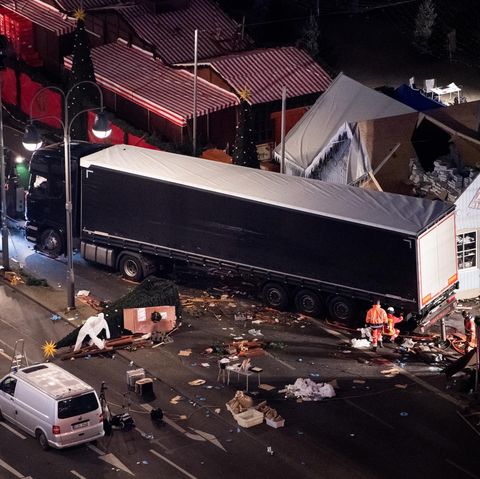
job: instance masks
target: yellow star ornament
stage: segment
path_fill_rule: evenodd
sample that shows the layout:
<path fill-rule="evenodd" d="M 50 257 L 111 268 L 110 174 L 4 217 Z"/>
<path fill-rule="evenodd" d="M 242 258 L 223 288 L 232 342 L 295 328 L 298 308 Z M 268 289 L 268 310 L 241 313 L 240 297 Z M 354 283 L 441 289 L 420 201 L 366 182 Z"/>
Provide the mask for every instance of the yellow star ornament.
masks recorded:
<path fill-rule="evenodd" d="M 250 101 L 251 95 L 251 94 L 250 90 L 246 87 L 243 88 L 243 89 L 239 91 L 240 100 L 241 99 L 247 101 L 247 102 Z"/>
<path fill-rule="evenodd" d="M 54 356 L 56 352 L 56 343 L 52 341 L 46 341 L 42 347 L 43 352 L 45 359 L 47 359 Z"/>
<path fill-rule="evenodd" d="M 74 13 L 74 18 L 78 21 L 85 21 L 86 15 L 86 14 L 85 10 L 81 8 L 77 8 Z"/>

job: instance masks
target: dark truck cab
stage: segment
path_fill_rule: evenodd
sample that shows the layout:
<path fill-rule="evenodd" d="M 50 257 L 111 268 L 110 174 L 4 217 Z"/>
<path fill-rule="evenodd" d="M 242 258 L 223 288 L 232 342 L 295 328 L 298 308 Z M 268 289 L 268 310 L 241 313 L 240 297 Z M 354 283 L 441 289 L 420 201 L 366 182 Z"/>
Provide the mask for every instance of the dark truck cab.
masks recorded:
<path fill-rule="evenodd" d="M 439 319 L 452 309 L 457 277 L 456 240 L 454 204 L 361 189 L 208 161 L 176 154 L 123 145 L 107 147 L 79 144 L 72 152 L 74 232 L 80 242 L 80 252 L 85 259 L 120 270 L 126 278 L 138 281 L 167 262 L 179 260 L 200 266 L 229 268 L 258 282 L 265 304 L 283 310 L 291 305 L 304 314 L 317 315 L 326 308 L 334 318 L 345 322 L 360 317 L 357 310 L 377 298 L 403 311 L 418 323 L 426 324 Z M 63 185 L 63 148 L 58 146 L 38 151 L 31 160 L 31 186 L 27 200 L 27 238 L 36 243 L 38 249 L 53 256 L 65 253 L 65 202 L 57 182 Z M 36 193 L 39 177 L 47 177 L 47 199 Z"/>

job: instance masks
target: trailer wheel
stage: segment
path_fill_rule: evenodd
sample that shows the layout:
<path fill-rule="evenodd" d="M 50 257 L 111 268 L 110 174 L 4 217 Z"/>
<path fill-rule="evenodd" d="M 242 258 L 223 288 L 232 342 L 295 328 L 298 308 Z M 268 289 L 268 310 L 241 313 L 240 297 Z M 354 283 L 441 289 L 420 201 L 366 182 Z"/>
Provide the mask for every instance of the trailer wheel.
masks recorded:
<path fill-rule="evenodd" d="M 270 307 L 280 310 L 286 309 L 289 303 L 289 296 L 287 288 L 282 285 L 278 283 L 271 282 L 265 284 L 262 290 L 262 294 L 264 303 Z"/>
<path fill-rule="evenodd" d="M 57 257 L 61 255 L 64 249 L 62 237 L 58 231 L 52 228 L 47 228 L 41 233 L 39 242 L 38 247 L 41 252 L 46 254 L 52 257 Z"/>
<path fill-rule="evenodd" d="M 340 296 L 333 296 L 328 303 L 328 310 L 331 317 L 339 321 L 346 323 L 350 323 L 354 319 L 355 313 L 355 305 L 353 301 L 347 298 Z"/>
<path fill-rule="evenodd" d="M 143 267 L 140 258 L 127 254 L 121 257 L 120 264 L 120 271 L 125 279 L 138 282 L 142 280 L 144 275 L 143 272 Z"/>
<path fill-rule="evenodd" d="M 42 431 L 37 430 L 36 435 L 36 437 L 38 441 L 41 448 L 45 451 L 49 449 L 49 446 L 48 441 L 45 435 Z"/>
<path fill-rule="evenodd" d="M 296 310 L 301 313 L 307 315 L 312 316 L 316 316 L 320 315 L 323 310 L 323 305 L 319 295 L 315 291 L 307 289 L 300 289 L 296 294 L 294 299 L 295 305 Z"/>

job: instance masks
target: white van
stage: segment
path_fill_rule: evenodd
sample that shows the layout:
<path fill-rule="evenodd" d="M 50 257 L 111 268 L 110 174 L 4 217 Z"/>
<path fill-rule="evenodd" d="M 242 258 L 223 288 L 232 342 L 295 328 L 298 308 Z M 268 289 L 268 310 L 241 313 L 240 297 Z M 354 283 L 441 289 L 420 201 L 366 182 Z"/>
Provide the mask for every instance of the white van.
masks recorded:
<path fill-rule="evenodd" d="M 75 376 L 52 363 L 44 363 L 22 368 L 5 376 L 0 382 L 0 416 L 4 418 L 38 439 L 40 445 L 45 451 L 48 447 L 63 448 L 73 446 L 95 440 L 104 436 L 103 417 L 97 394 L 93 388 Z"/>

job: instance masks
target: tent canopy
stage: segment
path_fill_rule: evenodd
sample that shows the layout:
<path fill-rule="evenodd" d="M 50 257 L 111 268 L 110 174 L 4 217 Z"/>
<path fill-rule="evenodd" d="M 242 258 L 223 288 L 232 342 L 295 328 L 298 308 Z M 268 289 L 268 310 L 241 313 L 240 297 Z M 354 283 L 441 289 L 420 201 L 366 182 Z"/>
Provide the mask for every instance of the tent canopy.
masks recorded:
<path fill-rule="evenodd" d="M 295 126 L 289 132 L 285 141 L 285 161 L 287 173 L 299 176 L 314 176 L 311 172 L 327 159 L 344 160 L 344 168 L 347 181 L 355 181 L 369 166 L 369 162 L 355 127 L 357 122 L 411 113 L 415 110 L 379 92 L 369 88 L 341 73 L 336 78 L 325 92 Z M 281 144 L 275 149 L 275 157 L 281 160 Z"/>
<path fill-rule="evenodd" d="M 417 111 L 423 111 L 430 110 L 438 108 L 445 107 L 443 104 L 431 98 L 429 98 L 424 95 L 417 90 L 413 89 L 407 85 L 403 84 L 395 90 L 394 94 L 394 98 L 404 104 L 409 106 L 413 108 Z"/>

